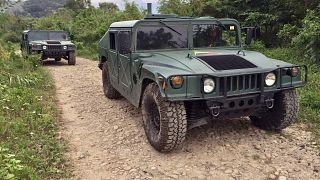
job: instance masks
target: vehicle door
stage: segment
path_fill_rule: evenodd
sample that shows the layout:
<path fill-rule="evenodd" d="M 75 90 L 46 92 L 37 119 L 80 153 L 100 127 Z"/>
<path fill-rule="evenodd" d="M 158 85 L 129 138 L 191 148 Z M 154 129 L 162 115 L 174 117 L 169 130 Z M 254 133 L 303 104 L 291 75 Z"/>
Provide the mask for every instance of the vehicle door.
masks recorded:
<path fill-rule="evenodd" d="M 130 93 L 132 88 L 131 77 L 130 49 L 131 43 L 131 31 L 127 30 L 129 31 L 119 31 L 117 40 L 118 44 L 118 49 L 119 55 L 118 53 L 119 73 L 119 89 L 121 93 L 125 96 L 129 96 Z"/>
<path fill-rule="evenodd" d="M 118 87 L 119 83 L 119 72 L 118 57 L 117 42 L 116 40 L 118 35 L 118 31 L 110 31 L 109 34 L 109 43 L 108 58 L 108 62 L 109 62 L 108 66 L 110 78 L 111 82 L 114 87 Z"/>

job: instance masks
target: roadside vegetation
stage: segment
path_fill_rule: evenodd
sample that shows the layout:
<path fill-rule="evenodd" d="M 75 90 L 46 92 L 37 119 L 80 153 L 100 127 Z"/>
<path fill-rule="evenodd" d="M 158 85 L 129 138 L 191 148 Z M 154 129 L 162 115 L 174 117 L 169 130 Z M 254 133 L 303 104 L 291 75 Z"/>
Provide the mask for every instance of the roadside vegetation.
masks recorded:
<path fill-rule="evenodd" d="M 38 56 L 31 56 L 27 58 L 22 57 L 16 50 L 14 46 L 8 45 L 3 46 L 1 42 L 0 47 L 0 177 L 6 179 L 30 179 L 57 178 L 66 177 L 67 174 L 64 168 L 63 147 L 57 133 L 57 113 L 55 105 L 54 92 L 54 86 L 50 75 L 41 66 Z"/>

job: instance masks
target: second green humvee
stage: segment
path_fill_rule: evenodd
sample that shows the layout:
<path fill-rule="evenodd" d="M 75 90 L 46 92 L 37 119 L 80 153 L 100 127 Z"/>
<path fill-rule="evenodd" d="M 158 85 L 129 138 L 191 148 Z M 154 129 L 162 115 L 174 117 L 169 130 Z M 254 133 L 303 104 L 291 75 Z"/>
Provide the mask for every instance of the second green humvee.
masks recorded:
<path fill-rule="evenodd" d="M 105 95 L 112 100 L 123 96 L 136 107 L 141 107 L 145 132 L 148 140 L 155 149 L 161 152 L 167 152 L 172 150 L 184 141 L 188 129 L 202 125 L 215 118 L 236 117 L 249 116 L 253 124 L 257 127 L 265 130 L 278 131 L 287 127 L 297 119 L 299 108 L 298 96 L 295 88 L 304 86 L 307 80 L 306 74 L 307 66 L 300 66 L 269 58 L 258 52 L 244 50 L 241 40 L 241 28 L 236 20 L 227 18 L 219 19 L 208 17 L 193 18 L 170 15 L 149 15 L 141 20 L 114 22 L 99 43 L 99 53 L 100 59 L 99 66 L 102 71 L 103 87 Z M 251 39 L 249 33 L 247 39 Z"/>
<path fill-rule="evenodd" d="M 21 50 L 25 51 L 29 54 L 33 53 L 37 53 L 42 55 L 42 60 L 49 58 L 53 58 L 57 61 L 61 61 L 62 58 L 66 59 L 69 65 L 76 65 L 76 54 L 75 56 L 76 46 L 71 41 L 69 36 L 67 32 L 61 31 L 39 30 L 27 30 L 22 32 L 21 46 Z"/>

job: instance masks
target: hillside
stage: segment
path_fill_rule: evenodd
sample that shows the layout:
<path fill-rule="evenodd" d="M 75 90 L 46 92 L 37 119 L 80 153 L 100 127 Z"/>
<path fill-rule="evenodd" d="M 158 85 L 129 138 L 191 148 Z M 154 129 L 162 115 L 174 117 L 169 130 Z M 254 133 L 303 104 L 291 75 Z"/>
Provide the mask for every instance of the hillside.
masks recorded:
<path fill-rule="evenodd" d="M 13 15 L 20 15 L 36 17 L 41 17 L 46 16 L 51 14 L 64 5 L 65 1 L 66 0 L 26 0 L 28 1 L 23 1 L 14 5 L 13 7 L 8 8 L 7 12 Z"/>

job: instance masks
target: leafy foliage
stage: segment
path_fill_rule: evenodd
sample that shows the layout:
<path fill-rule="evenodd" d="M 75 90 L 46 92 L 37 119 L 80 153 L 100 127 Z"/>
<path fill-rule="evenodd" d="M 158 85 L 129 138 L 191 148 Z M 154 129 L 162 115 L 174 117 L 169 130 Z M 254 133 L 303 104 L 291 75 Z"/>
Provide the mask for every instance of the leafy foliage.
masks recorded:
<path fill-rule="evenodd" d="M 63 163 L 64 163 L 61 144 L 57 137 L 57 127 L 55 119 L 56 115 L 53 96 L 54 88 L 51 78 L 47 72 L 43 70 L 39 63 L 39 56 L 30 56 L 24 59 L 19 53 L 15 52 L 15 46 L 9 46 L 4 48 L 0 45 L 0 177 L 7 179 L 29 179 L 58 178 L 64 176 Z"/>
<path fill-rule="evenodd" d="M 303 28 L 301 28 L 297 37 L 293 38 L 293 44 L 297 47 L 303 48 L 305 53 L 314 61 L 320 63 L 320 4 L 318 8 L 316 11 L 314 11 L 309 10 L 306 17 L 303 20 Z"/>

